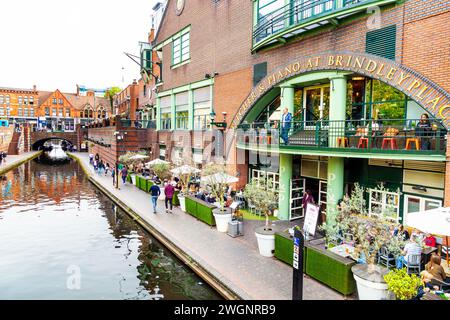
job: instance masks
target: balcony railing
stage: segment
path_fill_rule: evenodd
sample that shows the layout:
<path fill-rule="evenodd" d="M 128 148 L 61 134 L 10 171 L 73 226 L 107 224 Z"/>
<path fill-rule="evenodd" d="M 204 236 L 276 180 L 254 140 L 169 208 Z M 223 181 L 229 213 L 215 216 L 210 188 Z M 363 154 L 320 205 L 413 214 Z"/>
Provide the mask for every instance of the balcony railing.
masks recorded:
<path fill-rule="evenodd" d="M 135 128 L 150 129 L 156 129 L 156 120 L 137 120 L 121 119 L 120 122 L 122 127 L 131 127 L 132 125 L 133 124 Z"/>
<path fill-rule="evenodd" d="M 355 8 L 354 12 L 358 12 L 358 8 L 364 9 L 367 5 L 383 2 L 384 3 L 390 1 L 370 0 L 311 0 L 309 1 L 294 1 L 270 13 L 258 18 L 258 22 L 253 29 L 253 44 L 254 46 L 265 39 L 298 25 L 307 25 L 315 20 L 320 21 L 320 17 L 324 17 L 323 21 L 326 21 L 326 17 L 340 13 Z M 300 31 L 306 31 L 312 28 L 311 26 Z M 323 23 L 319 23 L 317 26 L 323 25 Z"/>
<path fill-rule="evenodd" d="M 420 119 L 384 119 L 382 120 L 357 120 L 335 121 L 298 121 L 292 122 L 290 128 L 283 129 L 279 127 L 277 123 L 256 123 L 240 125 L 237 138 L 240 145 L 263 147 L 269 148 L 276 147 L 285 148 L 297 147 L 301 149 L 329 149 L 335 151 L 346 152 L 411 153 L 434 154 L 445 154 L 447 131 L 439 119 L 430 119 L 428 124 L 421 123 Z M 282 138 L 287 136 L 287 142 Z"/>

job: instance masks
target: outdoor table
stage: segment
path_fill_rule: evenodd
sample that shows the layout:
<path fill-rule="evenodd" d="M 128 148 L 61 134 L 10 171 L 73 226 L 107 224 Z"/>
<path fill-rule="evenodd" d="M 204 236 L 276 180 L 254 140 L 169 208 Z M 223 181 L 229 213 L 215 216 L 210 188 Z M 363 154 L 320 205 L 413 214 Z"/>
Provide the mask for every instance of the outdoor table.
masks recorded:
<path fill-rule="evenodd" d="M 425 245 L 422 250 L 422 269 L 424 269 L 426 264 L 430 261 L 431 255 L 433 252 L 437 251 L 437 248 L 435 247 L 427 246 Z"/>
<path fill-rule="evenodd" d="M 353 254 L 354 250 L 354 247 L 348 244 L 342 244 L 328 249 L 328 250 L 345 258 L 349 257 Z"/>

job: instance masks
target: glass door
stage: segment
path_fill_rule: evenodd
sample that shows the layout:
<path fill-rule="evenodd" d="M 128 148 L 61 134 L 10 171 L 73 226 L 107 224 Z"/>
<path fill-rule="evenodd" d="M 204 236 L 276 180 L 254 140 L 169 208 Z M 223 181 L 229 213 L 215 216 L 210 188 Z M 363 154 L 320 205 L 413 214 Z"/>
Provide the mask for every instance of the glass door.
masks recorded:
<path fill-rule="evenodd" d="M 304 113 L 305 127 L 309 127 L 311 128 L 315 127 L 317 121 L 329 120 L 329 111 L 330 89 L 329 84 L 324 86 L 305 88 L 304 99 Z"/>
<path fill-rule="evenodd" d="M 321 181 L 323 180 L 319 181 L 319 206 L 322 211 L 324 211 L 326 210 L 327 198 L 327 181 Z"/>
<path fill-rule="evenodd" d="M 291 192 L 290 197 L 291 198 L 290 205 L 290 215 L 289 220 L 293 220 L 301 218 L 305 217 L 304 216 L 304 211 L 302 207 L 303 193 L 304 195 L 305 185 L 305 179 L 291 179 L 291 184 L 290 188 Z"/>

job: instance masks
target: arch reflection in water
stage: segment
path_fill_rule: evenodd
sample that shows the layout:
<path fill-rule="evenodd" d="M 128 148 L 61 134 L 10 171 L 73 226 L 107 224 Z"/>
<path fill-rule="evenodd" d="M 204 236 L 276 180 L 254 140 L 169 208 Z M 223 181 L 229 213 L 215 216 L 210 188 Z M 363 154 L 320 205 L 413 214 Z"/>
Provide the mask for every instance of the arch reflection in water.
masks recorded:
<path fill-rule="evenodd" d="M 2 192 L 0 198 L 0 241 L 2 248 L 2 254 L 0 266 L 0 299 L 200 299 L 220 299 L 219 295 L 137 224 L 90 183 L 77 163 L 72 161 L 58 166 L 50 166 L 36 161 L 32 161 L 8 173 L 1 182 Z"/>

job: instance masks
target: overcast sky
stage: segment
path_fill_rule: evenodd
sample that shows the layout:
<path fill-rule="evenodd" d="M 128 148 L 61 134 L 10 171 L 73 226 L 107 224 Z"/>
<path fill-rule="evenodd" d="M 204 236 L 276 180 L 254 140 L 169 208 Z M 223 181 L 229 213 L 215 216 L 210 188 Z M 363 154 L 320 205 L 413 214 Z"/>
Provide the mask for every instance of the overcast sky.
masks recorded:
<path fill-rule="evenodd" d="M 77 84 L 97 88 L 103 88 L 116 85 L 122 87 L 139 77 L 139 67 L 122 53 L 125 52 L 139 55 L 138 41 L 146 41 L 151 25 L 152 6 L 157 0 L 3 0 L 0 3 L 0 87 L 8 87 L 31 88 L 35 83 L 39 89 L 51 91 L 57 89 L 67 92 L 74 92 Z M 122 83 L 122 72 L 125 77 Z"/>

